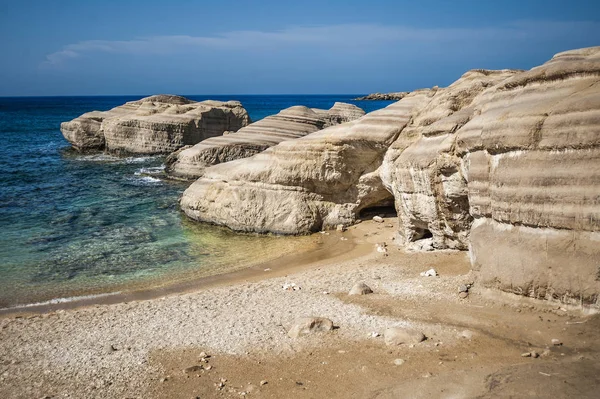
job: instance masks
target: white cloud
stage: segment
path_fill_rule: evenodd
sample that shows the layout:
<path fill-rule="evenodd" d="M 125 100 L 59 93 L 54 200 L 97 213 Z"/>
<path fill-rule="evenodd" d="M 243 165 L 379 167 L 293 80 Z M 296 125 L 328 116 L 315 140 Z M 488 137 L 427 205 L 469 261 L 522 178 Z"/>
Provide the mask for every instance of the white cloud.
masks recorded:
<path fill-rule="evenodd" d="M 478 28 L 418 28 L 403 26 L 385 26 L 372 24 L 307 27 L 294 27 L 278 31 L 232 31 L 213 36 L 158 36 L 116 41 L 104 40 L 84 41 L 66 45 L 60 50 L 47 55 L 41 66 L 49 68 L 55 68 L 66 64 L 71 60 L 87 55 L 102 53 L 141 55 L 165 55 L 189 52 L 200 52 L 212 49 L 241 52 L 262 49 L 326 48 L 330 51 L 341 52 L 350 49 L 368 49 L 377 48 L 384 50 L 394 45 L 394 52 L 402 52 L 404 48 L 415 51 L 428 46 L 453 46 L 458 49 L 473 44 L 485 45 L 489 43 L 513 43 L 518 44 L 524 41 L 549 41 L 566 37 L 582 37 L 600 33 L 600 24 L 591 22 L 562 22 L 519 21 L 500 27 Z"/>

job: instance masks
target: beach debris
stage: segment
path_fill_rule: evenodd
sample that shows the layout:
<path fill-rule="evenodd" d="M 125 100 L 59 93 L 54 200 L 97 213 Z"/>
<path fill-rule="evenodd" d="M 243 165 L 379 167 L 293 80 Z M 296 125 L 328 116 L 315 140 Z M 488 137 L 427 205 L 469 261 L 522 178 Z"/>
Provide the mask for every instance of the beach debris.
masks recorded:
<path fill-rule="evenodd" d="M 397 366 L 403 365 L 405 362 L 405 360 L 400 358 L 393 360 L 393 364 Z"/>
<path fill-rule="evenodd" d="M 347 230 L 346 226 L 343 224 L 339 224 L 336 226 L 336 230 L 339 232 L 343 232 Z"/>
<path fill-rule="evenodd" d="M 360 283 L 355 284 L 352 288 L 349 293 L 349 295 L 365 295 L 373 293 L 372 289 L 364 283 L 360 281 Z"/>
<path fill-rule="evenodd" d="M 115 344 L 108 344 L 106 347 L 106 353 L 112 353 L 118 350 L 114 345 Z"/>
<path fill-rule="evenodd" d="M 295 283 L 284 283 L 282 286 L 283 290 L 290 291 L 296 291 L 301 290 L 301 287 L 296 285 Z"/>
<path fill-rule="evenodd" d="M 562 345 L 562 341 L 559 339 L 555 338 L 551 340 L 552 345 L 556 346 L 560 346 Z"/>
<path fill-rule="evenodd" d="M 386 345 L 391 346 L 395 346 L 403 344 L 414 344 L 422 342 L 426 339 L 425 335 L 421 332 L 413 329 L 407 328 L 397 327 L 393 327 L 385 330 L 384 334 L 384 338 Z"/>
<path fill-rule="evenodd" d="M 376 248 L 377 252 L 381 253 L 385 256 L 387 256 L 387 244 L 384 242 L 380 243 L 378 243 L 376 244 Z"/>
<path fill-rule="evenodd" d="M 378 223 L 383 223 L 384 221 L 384 219 L 380 216 L 374 216 L 372 220 Z"/>
<path fill-rule="evenodd" d="M 438 276 L 438 274 L 435 269 L 432 268 L 428 270 L 420 273 L 420 276 L 425 277 L 433 277 Z"/>
<path fill-rule="evenodd" d="M 191 366 L 184 369 L 184 372 L 188 374 L 193 373 L 197 373 L 203 370 L 203 366 L 201 365 L 193 365 L 195 366 Z"/>
<path fill-rule="evenodd" d="M 291 327 L 288 332 L 288 336 L 291 338 L 297 338 L 303 335 L 312 334 L 320 332 L 324 332 L 333 330 L 333 323 L 330 319 L 321 317 L 305 317 L 296 319 Z"/>

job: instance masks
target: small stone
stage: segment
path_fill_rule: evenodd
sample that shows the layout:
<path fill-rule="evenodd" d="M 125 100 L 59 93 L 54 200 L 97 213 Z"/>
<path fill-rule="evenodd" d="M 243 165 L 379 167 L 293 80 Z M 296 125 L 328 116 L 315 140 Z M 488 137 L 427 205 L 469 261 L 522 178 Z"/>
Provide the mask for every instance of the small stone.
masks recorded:
<path fill-rule="evenodd" d="M 186 373 L 196 373 L 201 371 L 202 369 L 203 371 L 203 366 L 199 365 L 196 365 L 188 367 L 183 371 Z"/>
<path fill-rule="evenodd" d="M 297 338 L 302 335 L 313 334 L 313 333 L 330 331 L 333 330 L 333 323 L 330 319 L 326 318 L 318 317 L 307 317 L 303 318 L 296 319 L 294 323 L 288 332 L 288 336 L 292 338 Z"/>
<path fill-rule="evenodd" d="M 468 292 L 469 288 L 467 285 L 464 284 L 459 286 L 459 293 Z"/>
<path fill-rule="evenodd" d="M 200 351 L 199 357 L 202 358 L 206 358 L 211 357 L 205 353 L 207 352 L 202 351 L 201 353 Z"/>
<path fill-rule="evenodd" d="M 207 371 L 212 369 L 212 366 L 210 365 L 208 365 L 204 367 L 205 371 L 206 369 Z"/>
<path fill-rule="evenodd" d="M 531 353 L 531 357 L 534 358 L 538 358 L 540 356 L 539 353 L 535 352 L 537 351 L 532 351 Z"/>
<path fill-rule="evenodd" d="M 269 383 L 268 382 L 267 380 L 261 380 L 260 383 L 261 386 L 263 386 Z"/>
<path fill-rule="evenodd" d="M 421 276 L 424 277 L 434 277 L 438 275 L 438 274 L 435 269 L 434 270 L 433 268 L 426 271 L 420 273 Z"/>
<path fill-rule="evenodd" d="M 468 292 L 460 292 L 458 296 L 459 296 L 460 299 L 465 299 L 469 296 Z"/>
<path fill-rule="evenodd" d="M 372 220 L 378 223 L 383 223 L 384 221 L 384 219 L 380 216 L 374 216 Z"/>
<path fill-rule="evenodd" d="M 336 229 L 338 232 L 342 232 L 346 231 L 346 227 L 342 224 L 338 224 L 336 228 Z"/>
<path fill-rule="evenodd" d="M 112 344 L 110 344 L 106 346 L 106 352 L 108 353 L 112 353 L 118 350 L 117 349 L 113 344 Z"/>
<path fill-rule="evenodd" d="M 521 356 L 522 357 L 530 357 L 532 356 L 531 352 L 524 352 L 526 353 L 522 353 Z"/>
<path fill-rule="evenodd" d="M 558 339 L 555 338 L 551 340 L 552 344 L 555 346 L 560 346 L 562 345 L 562 341 Z"/>
<path fill-rule="evenodd" d="M 470 340 L 473 338 L 474 334 L 472 331 L 468 330 L 463 330 L 460 335 L 463 338 Z"/>
<path fill-rule="evenodd" d="M 403 359 L 398 358 L 393 361 L 393 363 L 397 366 L 403 365 L 405 362 L 405 360 Z"/>
<path fill-rule="evenodd" d="M 350 289 L 349 295 L 365 295 L 373 293 L 372 289 L 364 283 L 361 282 L 354 285 L 351 290 Z"/>
<path fill-rule="evenodd" d="M 425 335 L 419 331 L 406 328 L 396 327 L 385 329 L 384 336 L 384 340 L 387 346 L 392 346 L 404 344 L 414 344 L 422 342 L 426 339 Z"/>

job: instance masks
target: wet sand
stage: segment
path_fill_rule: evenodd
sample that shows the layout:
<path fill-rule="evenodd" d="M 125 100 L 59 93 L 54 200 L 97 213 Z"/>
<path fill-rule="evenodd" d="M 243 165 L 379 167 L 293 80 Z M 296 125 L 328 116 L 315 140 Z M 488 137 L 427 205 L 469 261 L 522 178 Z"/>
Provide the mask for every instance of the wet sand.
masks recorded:
<path fill-rule="evenodd" d="M 487 291 L 475 285 L 466 299 L 458 297 L 458 286 L 473 280 L 466 252 L 407 253 L 391 245 L 394 220 L 389 219 L 384 223 L 364 222 L 345 232 L 322 235 L 325 253 L 293 262 L 288 258 L 203 284 L 198 281 L 178 293 L 174 292 L 112 304 L 104 303 L 35 313 L 3 315 L 0 319 L 0 398 L 52 397 L 91 398 L 219 398 L 232 397 L 367 398 L 596 397 L 600 389 L 600 318 L 561 305 Z M 286 333 L 294 319 L 301 316 L 328 316 L 338 328 L 331 332 L 292 339 Z M 429 338 L 417 345 L 386 346 L 381 335 L 390 326 L 404 326 L 420 330 Z M 361 280 L 374 289 L 374 295 L 347 296 L 350 287 Z M 377 242 L 388 242 L 388 257 L 374 251 Z M 438 271 L 439 277 L 421 277 L 419 273 L 432 267 Z M 290 292 L 281 287 L 292 282 L 302 289 Z M 520 356 L 532 350 L 541 355 L 537 358 Z M 202 350 L 212 356 L 204 362 L 199 359 Z M 561 345 L 552 345 L 552 338 L 560 339 Z M 203 365 L 187 373 L 185 368 Z M 403 359 L 403 365 L 394 364 L 395 359 Z M 337 241 L 343 245 L 333 250 Z"/>

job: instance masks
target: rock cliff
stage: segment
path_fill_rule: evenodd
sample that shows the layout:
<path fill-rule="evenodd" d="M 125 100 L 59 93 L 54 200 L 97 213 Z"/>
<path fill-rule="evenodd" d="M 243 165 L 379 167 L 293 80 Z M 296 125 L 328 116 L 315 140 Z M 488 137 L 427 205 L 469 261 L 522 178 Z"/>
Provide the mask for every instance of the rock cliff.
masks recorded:
<path fill-rule="evenodd" d="M 195 102 L 180 96 L 164 95 L 158 95 L 131 102 L 104 112 L 96 111 L 84 114 L 73 120 L 61 124 L 61 130 L 65 138 L 78 150 L 105 149 L 110 152 L 117 153 L 160 154 L 172 152 L 186 145 L 193 145 L 206 138 L 221 135 L 225 131 L 235 131 L 247 125 L 250 121 L 248 114 L 239 102 L 235 101 L 224 102 L 216 101 Z"/>
<path fill-rule="evenodd" d="M 283 141 L 296 139 L 330 126 L 357 119 L 365 114 L 363 110 L 351 104 L 335 103 L 330 110 L 310 109 L 303 106 L 296 106 L 285 109 L 275 115 L 270 116 L 244 127 L 235 133 L 206 139 L 191 147 L 184 148 L 170 155 L 166 161 L 166 172 L 172 177 L 182 179 L 194 179 L 200 177 L 206 167 L 221 163 L 252 156 Z"/>
<path fill-rule="evenodd" d="M 412 115 L 432 100 L 435 90 L 422 90 L 410 94 L 401 101 L 350 122 L 330 127 L 295 140 L 284 141 L 251 158 L 224 163 L 206 169 L 203 176 L 194 183 L 185 191 L 181 200 L 181 208 L 190 218 L 227 226 L 235 230 L 292 234 L 306 233 L 343 224 L 352 224 L 362 208 L 392 203 L 393 197 L 383 186 L 379 177 L 378 169 L 388 148 L 396 139 L 405 126 L 411 123 Z"/>

